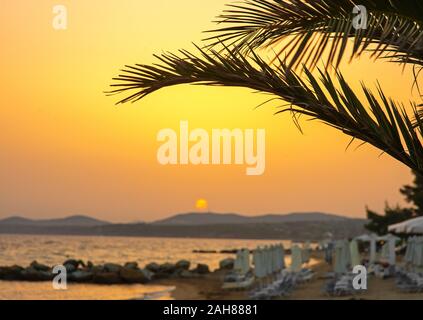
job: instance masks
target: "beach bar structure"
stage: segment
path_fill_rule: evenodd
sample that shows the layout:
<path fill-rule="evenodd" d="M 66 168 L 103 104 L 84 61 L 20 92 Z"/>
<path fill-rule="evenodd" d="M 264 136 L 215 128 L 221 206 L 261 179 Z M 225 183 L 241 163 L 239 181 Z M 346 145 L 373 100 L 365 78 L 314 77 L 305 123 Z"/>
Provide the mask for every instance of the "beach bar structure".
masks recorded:
<path fill-rule="evenodd" d="M 384 241 L 385 244 L 382 250 L 382 257 L 386 259 L 390 266 L 396 266 L 396 243 L 401 239 L 391 234 L 388 234 L 384 236 L 378 236 L 373 234 L 371 235 L 363 235 L 355 238 L 355 240 L 365 242 L 369 242 L 370 244 L 369 260 L 369 264 L 372 265 L 376 263 L 378 259 L 377 258 L 377 242 Z"/>

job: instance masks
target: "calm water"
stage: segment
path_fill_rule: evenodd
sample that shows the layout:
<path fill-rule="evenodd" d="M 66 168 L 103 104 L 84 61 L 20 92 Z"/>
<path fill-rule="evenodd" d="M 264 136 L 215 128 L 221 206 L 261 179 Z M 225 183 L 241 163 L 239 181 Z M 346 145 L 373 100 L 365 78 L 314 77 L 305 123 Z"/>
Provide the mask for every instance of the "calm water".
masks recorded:
<path fill-rule="evenodd" d="M 129 261 L 136 261 L 141 267 L 153 261 L 158 263 L 171 262 L 176 262 L 181 259 L 189 260 L 192 264 L 205 263 L 213 270 L 217 268 L 220 260 L 232 256 L 227 254 L 203 254 L 193 253 L 193 250 L 224 250 L 242 248 L 253 249 L 259 245 L 271 244 L 277 241 L 271 240 L 180 239 L 170 238 L 141 238 L 119 237 L 87 237 L 53 236 L 0 235 L 0 266 L 16 264 L 26 266 L 34 260 L 49 265 L 61 264 L 67 259 L 71 258 L 80 259 L 98 264 L 109 262 L 122 264 Z M 141 296 L 146 293 L 168 289 L 164 287 L 145 285 L 116 285 L 107 287 L 95 285 L 69 285 L 69 290 L 60 292 L 52 290 L 50 283 L 0 282 L 0 299 L 127 299 Z M 290 241 L 284 241 L 285 248 L 290 247 Z"/>

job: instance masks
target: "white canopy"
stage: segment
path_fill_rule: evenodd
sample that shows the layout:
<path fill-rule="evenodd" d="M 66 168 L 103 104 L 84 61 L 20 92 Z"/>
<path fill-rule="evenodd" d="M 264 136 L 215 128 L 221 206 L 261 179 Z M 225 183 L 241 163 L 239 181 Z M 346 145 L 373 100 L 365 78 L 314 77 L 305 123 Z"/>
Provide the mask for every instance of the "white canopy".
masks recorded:
<path fill-rule="evenodd" d="M 355 238 L 355 240 L 359 241 L 368 242 L 372 240 L 373 235 L 372 235 L 365 234 L 361 235 Z"/>
<path fill-rule="evenodd" d="M 388 227 L 389 232 L 404 233 L 414 233 L 418 234 L 423 233 L 423 217 L 418 217 L 400 223 L 394 224 Z"/>
<path fill-rule="evenodd" d="M 398 237 L 391 234 L 387 234 L 387 235 L 377 237 L 377 240 L 380 241 L 387 241 L 385 242 L 392 241 L 399 241 L 402 239 Z"/>

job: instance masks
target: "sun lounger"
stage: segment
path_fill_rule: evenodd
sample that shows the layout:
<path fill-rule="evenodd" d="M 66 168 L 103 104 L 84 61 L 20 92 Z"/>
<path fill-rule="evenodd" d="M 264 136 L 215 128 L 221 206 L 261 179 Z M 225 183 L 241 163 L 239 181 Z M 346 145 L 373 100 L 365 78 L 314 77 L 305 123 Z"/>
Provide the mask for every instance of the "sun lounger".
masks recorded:
<path fill-rule="evenodd" d="M 224 279 L 224 282 L 222 286 L 222 289 L 229 290 L 244 290 L 249 288 L 254 284 L 255 280 L 255 279 L 254 275 L 250 272 L 246 274 L 236 273 L 238 272 L 234 272 L 227 274 Z"/>
<path fill-rule="evenodd" d="M 419 273 L 409 272 L 399 272 L 397 273 L 396 284 L 397 288 L 402 292 L 410 293 L 423 292 L 423 277 Z"/>
<path fill-rule="evenodd" d="M 359 291 L 361 290 L 355 290 L 353 286 L 352 285 L 354 275 L 352 274 L 347 274 L 340 276 L 336 277 L 336 276 L 325 283 L 325 285 L 322 292 L 330 296 L 349 296 L 354 295 L 361 292 Z"/>

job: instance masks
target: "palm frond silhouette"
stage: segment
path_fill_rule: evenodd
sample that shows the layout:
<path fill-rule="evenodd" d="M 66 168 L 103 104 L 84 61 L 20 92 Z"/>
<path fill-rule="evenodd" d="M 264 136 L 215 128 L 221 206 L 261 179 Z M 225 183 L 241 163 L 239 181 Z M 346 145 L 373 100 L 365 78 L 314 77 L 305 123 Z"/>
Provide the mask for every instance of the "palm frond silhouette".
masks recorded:
<path fill-rule="evenodd" d="M 126 66 L 111 86 L 110 94 L 128 94 L 117 103 L 136 102 L 149 94 L 166 87 L 182 84 L 201 84 L 211 86 L 243 87 L 268 94 L 285 102 L 285 107 L 275 113 L 291 112 L 295 122 L 300 114 L 319 120 L 351 137 L 370 144 L 391 156 L 417 172 L 423 175 L 423 148 L 422 144 L 423 122 L 421 106 L 411 101 L 409 108 L 388 97 L 380 86 L 373 92 L 363 84 L 361 89 L 365 97 L 362 101 L 337 68 L 351 45 L 350 59 L 360 56 L 364 51 L 371 51 L 372 56 L 377 59 L 383 58 L 402 64 L 409 64 L 417 68 L 423 65 L 423 5 L 417 0 L 363 0 L 359 2 L 368 9 L 368 28 L 357 30 L 353 27 L 355 0 L 245 0 L 238 4 L 233 4 L 218 18 L 219 28 L 211 31 L 203 47 L 196 46 L 195 51 L 180 50 L 177 54 L 169 53 L 155 56 L 159 62 L 152 65 L 142 65 Z M 289 42 L 276 52 L 274 61 L 266 62 L 257 51 L 264 47 L 275 47 L 286 38 Z M 333 76 L 328 69 L 318 69 L 316 77 L 311 71 L 326 56 L 326 66 L 336 69 Z"/>

